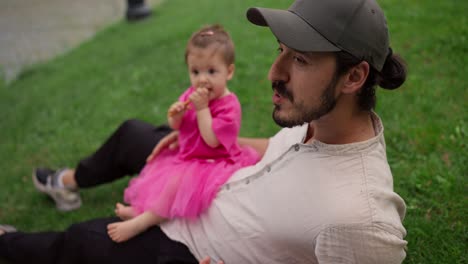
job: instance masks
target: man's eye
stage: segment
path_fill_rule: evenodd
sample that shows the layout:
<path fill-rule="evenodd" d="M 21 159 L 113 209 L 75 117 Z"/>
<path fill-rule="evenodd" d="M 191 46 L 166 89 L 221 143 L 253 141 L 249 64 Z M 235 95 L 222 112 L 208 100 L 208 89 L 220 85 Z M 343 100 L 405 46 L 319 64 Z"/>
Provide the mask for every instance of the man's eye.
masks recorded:
<path fill-rule="evenodd" d="M 281 53 L 283 50 L 283 48 L 279 47 L 277 49 L 278 53 Z"/>
<path fill-rule="evenodd" d="M 294 60 L 302 64 L 305 64 L 306 62 L 303 58 L 296 56 L 292 57 L 294 58 Z"/>

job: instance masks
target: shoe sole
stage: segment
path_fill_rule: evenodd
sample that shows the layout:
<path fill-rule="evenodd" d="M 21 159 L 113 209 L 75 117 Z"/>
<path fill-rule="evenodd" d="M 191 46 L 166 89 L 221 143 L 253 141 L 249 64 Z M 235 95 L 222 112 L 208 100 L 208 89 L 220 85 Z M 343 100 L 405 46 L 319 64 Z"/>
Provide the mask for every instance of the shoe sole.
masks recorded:
<path fill-rule="evenodd" d="M 36 189 L 41 192 L 46 194 L 54 200 L 56 207 L 59 211 L 72 211 L 77 209 L 81 207 L 81 199 L 78 194 L 78 198 L 76 202 L 72 203 L 65 203 L 61 202 L 61 199 L 57 196 L 60 195 L 58 191 L 48 189 L 45 185 L 39 182 L 35 174 L 35 170 L 33 170 L 32 175 L 33 182 Z"/>

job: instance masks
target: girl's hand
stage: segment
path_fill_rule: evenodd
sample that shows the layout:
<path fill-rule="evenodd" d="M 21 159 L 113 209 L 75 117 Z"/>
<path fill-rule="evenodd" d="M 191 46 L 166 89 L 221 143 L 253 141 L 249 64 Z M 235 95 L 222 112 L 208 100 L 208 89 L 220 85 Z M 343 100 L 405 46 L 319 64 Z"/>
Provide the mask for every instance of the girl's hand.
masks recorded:
<path fill-rule="evenodd" d="M 187 102 L 182 102 L 178 101 L 174 103 L 169 107 L 168 112 L 169 117 L 182 116 L 182 115 L 188 108 L 189 104 L 188 100 Z"/>
<path fill-rule="evenodd" d="M 209 91 L 207 88 L 201 87 L 203 88 L 197 88 L 189 97 L 190 101 L 193 102 L 194 105 L 196 110 L 198 111 L 208 107 L 209 99 Z"/>
<path fill-rule="evenodd" d="M 179 144 L 178 139 L 179 132 L 177 131 L 173 131 L 167 135 L 159 141 L 157 145 L 154 148 L 152 152 L 148 157 L 146 161 L 146 162 L 150 162 L 152 160 L 165 148 L 172 150 L 178 147 Z"/>
<path fill-rule="evenodd" d="M 211 262 L 211 261 L 210 257 L 207 257 L 203 259 L 198 263 L 201 264 L 210 264 Z M 218 261 L 218 263 L 216 264 L 224 264 L 224 262 L 222 261 Z"/>

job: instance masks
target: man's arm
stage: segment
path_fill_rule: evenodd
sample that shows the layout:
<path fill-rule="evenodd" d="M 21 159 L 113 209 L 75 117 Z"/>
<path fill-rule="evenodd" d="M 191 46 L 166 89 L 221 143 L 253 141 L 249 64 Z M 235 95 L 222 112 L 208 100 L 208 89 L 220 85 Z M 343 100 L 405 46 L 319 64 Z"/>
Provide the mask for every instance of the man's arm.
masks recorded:
<path fill-rule="evenodd" d="M 371 225 L 367 226 L 361 225 L 341 225 L 327 228 L 322 231 L 316 239 L 315 253 L 319 263 L 372 263 L 393 264 L 402 263 L 406 256 L 406 246 L 407 242 L 403 239 L 403 234 L 398 230 L 386 225 Z"/>
<path fill-rule="evenodd" d="M 179 132 L 177 131 L 172 131 L 167 135 L 160 140 L 158 144 L 154 147 L 152 152 L 147 158 L 146 162 L 149 162 L 163 150 L 163 149 L 168 148 L 172 150 L 172 149 L 176 149 L 179 145 L 178 138 Z"/>
<path fill-rule="evenodd" d="M 174 149 L 178 147 L 178 139 L 179 131 L 173 131 L 160 140 L 158 144 L 154 148 L 151 154 L 147 157 L 147 162 L 151 161 L 153 158 L 159 154 L 159 152 L 165 148 Z M 243 138 L 238 138 L 238 141 L 241 146 L 247 145 L 253 147 L 259 154 L 259 155 L 263 156 L 265 152 L 268 145 L 269 139 L 265 138 L 245 138 L 241 137 Z"/>

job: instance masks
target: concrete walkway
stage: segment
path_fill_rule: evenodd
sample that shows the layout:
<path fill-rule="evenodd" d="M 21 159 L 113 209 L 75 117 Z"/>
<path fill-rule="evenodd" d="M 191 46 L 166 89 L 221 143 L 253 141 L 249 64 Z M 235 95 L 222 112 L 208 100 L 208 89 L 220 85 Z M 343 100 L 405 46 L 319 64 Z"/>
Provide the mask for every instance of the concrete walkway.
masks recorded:
<path fill-rule="evenodd" d="M 124 18 L 126 7 L 126 0 L 18 0 L 0 0 L 0 79 L 10 82 L 19 74 L 24 67 L 39 62 L 46 61 L 75 47 L 82 42 L 94 36 L 96 32 Z M 153 8 L 163 0 L 146 0 L 146 3 Z"/>

